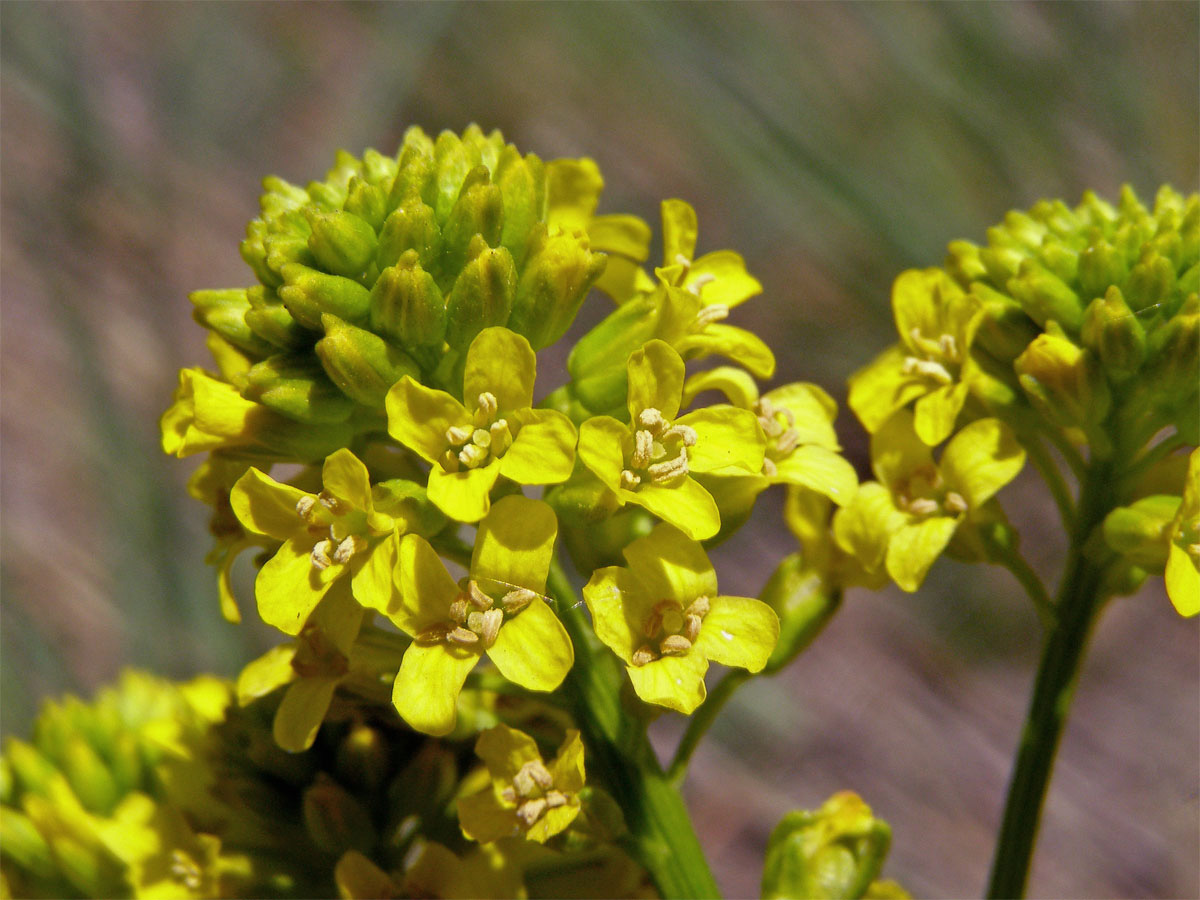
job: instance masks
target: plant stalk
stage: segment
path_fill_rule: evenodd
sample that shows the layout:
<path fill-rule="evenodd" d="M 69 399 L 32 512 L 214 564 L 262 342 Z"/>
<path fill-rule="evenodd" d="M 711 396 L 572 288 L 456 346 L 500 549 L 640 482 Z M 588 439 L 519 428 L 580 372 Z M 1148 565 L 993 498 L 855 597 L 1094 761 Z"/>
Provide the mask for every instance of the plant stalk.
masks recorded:
<path fill-rule="evenodd" d="M 1066 569 L 1055 607 L 1056 620 L 1045 642 L 1007 796 L 1004 816 L 997 843 L 987 894 L 988 898 L 1018 898 L 1024 895 L 1041 813 L 1055 757 L 1068 714 L 1090 631 L 1102 604 L 1103 569 L 1084 557 L 1084 544 L 1094 528 L 1101 523 L 1112 505 L 1112 474 L 1119 469 L 1109 460 L 1091 461 L 1083 480 Z"/>
<path fill-rule="evenodd" d="M 582 733 L 587 753 L 587 768 L 611 793 L 622 810 L 631 833 L 628 850 L 647 869 L 663 898 L 714 898 L 720 895 L 680 794 L 662 770 L 647 737 L 644 723 L 622 709 L 620 692 L 626 676 L 615 657 L 599 646 L 578 605 L 574 592 L 557 559 L 552 560 L 547 589 L 557 602 L 560 616 L 575 646 L 575 664 L 563 685 Z"/>

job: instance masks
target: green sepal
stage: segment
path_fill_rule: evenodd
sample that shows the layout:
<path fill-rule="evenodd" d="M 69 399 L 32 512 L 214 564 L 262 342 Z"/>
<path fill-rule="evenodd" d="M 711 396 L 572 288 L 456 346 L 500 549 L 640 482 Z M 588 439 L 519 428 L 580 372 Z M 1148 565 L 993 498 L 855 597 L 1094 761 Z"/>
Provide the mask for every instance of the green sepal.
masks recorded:
<path fill-rule="evenodd" d="M 310 207 L 305 210 L 312 232 L 307 241 L 307 247 L 321 268 L 332 274 L 355 278 L 361 277 L 374 258 L 378 242 L 374 229 L 366 221 L 351 213 L 340 209 L 321 213 Z"/>
<path fill-rule="evenodd" d="M 193 317 L 198 323 L 220 335 L 235 346 L 254 356 L 263 357 L 275 352 L 275 346 L 252 330 L 246 320 L 246 314 L 251 309 L 246 289 L 193 291 L 188 297 L 193 306 Z"/>
<path fill-rule="evenodd" d="M 589 251 L 585 237 L 576 234 L 557 233 L 537 236 L 529 246 L 529 255 L 517 284 L 508 327 L 528 338 L 535 350 L 548 346 L 563 335 L 573 320 L 587 292 L 603 272 L 606 256 Z"/>
<path fill-rule="evenodd" d="M 440 285 L 447 287 L 458 277 L 465 264 L 478 254 L 473 247 L 480 239 L 490 248 L 499 248 L 504 212 L 502 193 L 498 187 L 490 183 L 490 176 L 485 166 L 476 166 L 467 174 L 459 195 L 449 213 L 442 230 L 442 254 L 438 269 Z"/>
<path fill-rule="evenodd" d="M 1171 261 L 1157 252 L 1152 245 L 1147 245 L 1143 250 L 1140 260 L 1131 270 L 1123 285 L 1123 291 L 1130 307 L 1136 311 L 1148 310 L 1162 303 L 1172 294 L 1176 286 L 1176 275 L 1175 268 Z"/>
<path fill-rule="evenodd" d="M 301 325 L 282 303 L 274 289 L 257 285 L 247 289 L 246 296 L 250 307 L 244 314 L 245 322 L 252 332 L 274 347 L 284 350 L 299 349 L 311 345 L 314 338 L 313 332 Z"/>
<path fill-rule="evenodd" d="M 493 180 L 500 190 L 503 202 L 503 223 L 499 243 L 509 250 L 514 260 L 523 260 L 528 243 L 536 225 L 544 218 L 546 211 L 546 176 L 544 163 L 534 154 L 521 155 L 511 143 L 501 151 L 493 173 Z"/>
<path fill-rule="evenodd" d="M 630 355 L 652 337 L 656 327 L 660 301 L 655 293 L 632 299 L 617 308 L 581 338 L 573 347 L 567 361 L 568 372 L 578 384 L 578 395 L 589 407 L 598 411 L 620 406 L 625 398 L 624 378 L 626 365 Z M 604 394 L 584 385 L 598 385 L 601 379 L 612 380 L 613 371 L 620 373 L 621 390 L 613 396 L 615 388 L 608 388 Z"/>
<path fill-rule="evenodd" d="M 1018 276 L 1010 280 L 1007 285 L 1010 293 L 1021 305 L 1029 316 L 1044 328 L 1049 320 L 1057 321 L 1063 328 L 1072 333 L 1077 333 L 1082 323 L 1083 307 L 1079 297 L 1072 288 L 1055 275 L 1032 260 L 1026 259 L 1021 265 Z"/>
<path fill-rule="evenodd" d="M 278 296 L 288 310 L 305 328 L 320 330 L 322 314 L 328 313 L 350 322 L 362 323 L 366 318 L 370 303 L 370 292 L 356 281 L 340 276 L 327 274 L 297 263 L 293 263 L 282 267 L 285 284 L 278 289 Z"/>
<path fill-rule="evenodd" d="M 1092 301 L 1085 312 L 1081 333 L 1081 339 L 1084 345 L 1098 356 L 1108 376 L 1116 378 L 1126 378 L 1136 373 L 1145 359 L 1146 351 L 1146 332 L 1140 321 L 1126 302 L 1119 288 L 1114 285 L 1109 287 L 1105 295 Z"/>
<path fill-rule="evenodd" d="M 354 403 L 327 376 L 319 361 L 308 354 L 277 354 L 252 366 L 246 373 L 246 384 L 242 391 L 243 396 L 298 422 L 316 425 L 341 423 L 353 413 Z"/>
<path fill-rule="evenodd" d="M 1103 523 L 1103 532 L 1105 541 L 1109 547 L 1138 565 L 1152 572 L 1161 572 L 1166 566 L 1170 544 L 1168 534 L 1182 503 L 1180 496 L 1164 495 L 1153 495 L 1138 500 L 1128 506 L 1119 507 L 1108 514 Z"/>
<path fill-rule="evenodd" d="M 442 236 L 436 221 L 434 211 L 417 196 L 408 196 L 389 214 L 380 231 L 375 263 L 381 271 L 397 263 L 403 255 L 409 251 L 415 252 L 421 267 L 429 272 L 440 260 L 442 247 Z"/>
<path fill-rule="evenodd" d="M 473 245 L 474 255 L 463 269 L 446 298 L 446 311 L 447 321 L 445 339 L 453 349 L 464 351 L 484 328 L 504 325 L 509 322 L 517 283 L 517 273 L 511 254 L 503 247 L 492 249 L 479 240 Z"/>
<path fill-rule="evenodd" d="M 408 249 L 399 258 L 396 264 L 382 270 L 370 293 L 370 326 L 373 331 L 406 348 L 427 348 L 440 350 L 447 328 L 447 316 L 446 303 L 434 279 L 421 265 L 417 251 Z"/>
<path fill-rule="evenodd" d="M 1064 337 L 1045 332 L 1032 342 L 1014 363 L 1020 384 L 1031 402 L 1054 423 L 1067 427 L 1085 427 L 1102 421 L 1107 414 L 1111 403 L 1111 393 L 1097 360 L 1088 350 L 1079 347 Z"/>
<path fill-rule="evenodd" d="M 410 356 L 374 333 L 347 323 L 327 313 L 322 320 L 326 336 L 316 343 L 314 350 L 329 378 L 346 396 L 359 403 L 375 408 L 383 407 L 389 388 L 406 375 L 417 379 L 420 373 L 418 365 Z"/>

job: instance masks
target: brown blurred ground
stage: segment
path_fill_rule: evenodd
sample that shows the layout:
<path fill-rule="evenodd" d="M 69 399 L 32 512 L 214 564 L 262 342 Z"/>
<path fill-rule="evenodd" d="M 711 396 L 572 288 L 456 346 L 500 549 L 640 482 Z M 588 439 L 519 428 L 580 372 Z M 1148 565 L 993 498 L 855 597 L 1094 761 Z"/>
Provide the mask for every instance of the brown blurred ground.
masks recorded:
<path fill-rule="evenodd" d="M 659 199 L 681 195 L 699 209 L 702 249 L 738 248 L 767 289 L 738 319 L 768 336 L 780 357 L 780 380 L 813 379 L 842 399 L 844 378 L 892 339 L 889 282 L 903 268 L 937 263 L 951 237 L 977 238 L 1008 209 L 1051 195 L 1074 201 L 1088 186 L 1110 196 L 1126 181 L 1148 197 L 1162 181 L 1195 191 L 1200 140 L 1196 3 L 1149 4 L 337 5 L 31 3 L 0 4 L 0 260 L 2 264 L 2 723 L 5 734 L 24 732 L 41 697 L 68 689 L 89 691 L 129 662 L 181 677 L 206 668 L 233 674 L 263 637 L 220 621 L 205 556 L 204 511 L 182 492 L 189 465 L 160 455 L 156 429 L 179 367 L 203 361 L 202 331 L 190 322 L 189 290 L 247 283 L 236 246 L 267 172 L 303 182 L 325 170 L 336 148 L 392 150 L 407 124 L 458 129 L 473 120 L 544 156 L 593 155 L 609 180 L 602 208 L 656 218 Z M 688 796 L 719 879 L 731 897 L 755 894 L 764 838 L 783 812 L 853 787 L 895 828 L 889 872 L 921 897 L 979 894 L 1037 654 L 1037 625 L 1005 575 L 940 563 L 920 595 L 855 593 L 821 639 L 781 678 L 751 684 L 720 721 L 695 762 Z M 1099 627 L 1060 758 L 1031 887 L 1034 896 L 1200 896 L 1200 729 L 1196 622 L 1175 618 L 1158 583 L 1113 605 Z M 756 593 L 771 566 L 792 548 L 770 501 L 754 527 L 719 553 L 723 591 Z M 1053 572 L 1061 545 L 1032 482 L 1016 487 L 1008 508 L 1033 510 L 1024 539 L 1041 571 Z M 848 454 L 862 464 L 865 439 L 843 416 Z"/>

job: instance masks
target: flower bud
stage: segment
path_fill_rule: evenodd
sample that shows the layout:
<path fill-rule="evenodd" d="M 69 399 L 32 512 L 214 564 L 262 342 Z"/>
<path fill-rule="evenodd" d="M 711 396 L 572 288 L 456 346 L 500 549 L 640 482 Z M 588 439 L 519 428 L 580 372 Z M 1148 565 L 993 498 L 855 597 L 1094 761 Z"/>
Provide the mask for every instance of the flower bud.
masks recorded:
<path fill-rule="evenodd" d="M 255 333 L 246 322 L 245 314 L 251 310 L 246 289 L 228 289 L 224 290 L 203 290 L 190 293 L 189 299 L 193 305 L 193 318 L 200 324 L 218 334 L 236 347 L 255 356 L 266 356 L 274 352 L 273 345 Z"/>
<path fill-rule="evenodd" d="M 0 844 L 3 848 L 6 863 L 11 861 L 15 868 L 27 872 L 34 877 L 48 881 L 56 877 L 58 870 L 51 849 L 35 825 L 27 816 L 15 809 L 7 806 L 0 809 Z"/>
<path fill-rule="evenodd" d="M 342 781 L 360 790 L 373 794 L 379 791 L 387 774 L 389 754 L 386 738 L 377 729 L 366 724 L 360 723 L 352 727 L 339 746 L 336 755 L 337 774 Z"/>
<path fill-rule="evenodd" d="M 1146 345 L 1145 330 L 1135 314 L 1126 303 L 1119 288 L 1112 284 L 1104 296 L 1094 299 L 1085 312 L 1081 333 L 1082 344 L 1097 355 L 1110 377 L 1126 378 L 1136 373 L 1145 357 Z"/>
<path fill-rule="evenodd" d="M 980 248 L 966 240 L 954 240 L 948 246 L 948 253 L 945 267 L 948 272 L 959 284 L 964 285 L 983 279 L 987 276 L 987 269 L 980 257 Z"/>
<path fill-rule="evenodd" d="M 325 315 L 322 321 L 327 335 L 317 342 L 314 349 L 327 376 L 346 396 L 359 403 L 376 408 L 382 406 L 388 389 L 405 375 L 419 378 L 419 368 L 413 359 L 399 349 L 372 332 L 349 324 L 331 315 Z"/>
<path fill-rule="evenodd" d="M 1078 276 L 1083 298 L 1095 298 L 1104 296 L 1110 286 L 1122 284 L 1127 276 L 1128 268 L 1125 258 L 1111 243 L 1099 239 L 1080 252 Z"/>
<path fill-rule="evenodd" d="M 108 814 L 116 803 L 120 796 L 116 783 L 104 763 L 92 748 L 82 737 L 76 736 L 67 746 L 61 761 L 62 769 L 75 793 L 85 808 L 94 813 Z"/>
<path fill-rule="evenodd" d="M 388 212 L 386 192 L 379 185 L 370 183 L 360 176 L 355 176 L 350 182 L 344 206 L 345 211 L 354 215 L 366 222 L 376 232 L 381 227 Z"/>
<path fill-rule="evenodd" d="M 1200 295 L 1192 293 L 1185 301 L 1177 313 L 1156 329 L 1150 337 L 1147 363 L 1143 371 L 1146 381 L 1162 399 L 1170 401 L 1165 405 L 1176 406 L 1182 403 L 1192 403 L 1198 388 L 1197 373 L 1200 369 Z"/>
<path fill-rule="evenodd" d="M 1119 507 L 1108 514 L 1103 523 L 1103 535 L 1108 547 L 1117 552 L 1135 564 L 1155 572 L 1161 572 L 1166 564 L 1169 547 L 1169 532 L 1181 502 L 1180 496 L 1164 495 L 1153 495 L 1138 500 L 1129 506 Z"/>
<path fill-rule="evenodd" d="M 973 343 L 980 346 L 997 359 L 1007 361 L 1015 359 L 1039 333 L 1039 329 L 1016 301 L 983 283 L 972 284 L 971 292 L 980 302 L 984 309 Z"/>
<path fill-rule="evenodd" d="M 407 348 L 418 347 L 440 349 L 447 329 L 446 303 L 432 276 L 420 266 L 418 251 L 410 249 L 401 255 L 398 262 L 382 271 L 370 294 L 370 324 L 373 331 Z"/>
<path fill-rule="evenodd" d="M 282 303 L 274 289 L 257 285 L 247 289 L 246 294 L 250 308 L 244 314 L 245 322 L 253 333 L 275 347 L 284 350 L 298 349 L 310 344 L 313 337 L 312 333 L 301 325 Z"/>
<path fill-rule="evenodd" d="M 393 265 L 408 251 L 415 251 L 421 267 L 428 271 L 436 265 L 440 257 L 442 248 L 442 236 L 435 219 L 434 211 L 418 197 L 410 196 L 398 207 L 392 211 L 383 224 L 376 253 L 376 264 L 381 270 Z"/>
<path fill-rule="evenodd" d="M 330 273 L 350 277 L 360 277 L 374 257 L 377 245 L 376 233 L 371 225 L 357 216 L 343 210 L 320 212 L 310 209 L 306 213 L 312 232 L 307 241 L 307 246 L 320 267 Z"/>
<path fill-rule="evenodd" d="M 319 773 L 315 782 L 303 795 L 303 818 L 308 833 L 318 847 L 327 852 L 338 855 L 352 849 L 367 851 L 373 847 L 378 837 L 369 814 L 363 805 L 325 773 Z"/>
<path fill-rule="evenodd" d="M 535 155 L 529 154 L 523 157 L 511 143 L 501 153 L 494 171 L 494 183 L 499 187 L 503 202 L 503 224 L 499 243 L 508 249 L 515 261 L 522 261 L 533 229 L 544 217 L 546 204 L 546 180 L 544 163 Z"/>
<path fill-rule="evenodd" d="M 1127 302 L 1131 308 L 1138 311 L 1151 308 L 1164 302 L 1171 294 L 1175 287 L 1176 281 L 1175 269 L 1170 260 L 1158 253 L 1153 247 L 1148 245 L 1144 248 L 1139 261 L 1132 269 L 1124 285 L 1124 294 Z"/>
<path fill-rule="evenodd" d="M 532 242 L 530 255 L 517 286 L 509 327 L 527 338 L 535 350 L 545 347 L 560 338 L 573 320 L 587 292 L 604 270 L 606 256 L 589 251 L 586 237 L 581 234 L 560 232 Z"/>
<path fill-rule="evenodd" d="M 292 263 L 282 267 L 281 273 L 286 283 L 277 292 L 280 299 L 294 318 L 307 328 L 317 330 L 321 328 L 321 315 L 328 313 L 351 322 L 365 320 L 370 303 L 370 292 L 359 283 L 348 278 L 327 274 L 297 263 Z"/>
<path fill-rule="evenodd" d="M 842 591 L 797 552 L 785 558 L 770 577 L 759 598 L 775 611 L 780 620 L 780 637 L 763 670 L 764 674 L 773 674 L 785 666 L 817 636 L 841 604 Z"/>
<path fill-rule="evenodd" d="M 253 365 L 246 373 L 246 385 L 241 393 L 248 399 L 254 400 L 288 418 L 307 424 L 330 424 L 345 421 L 353 410 L 353 402 L 330 381 L 317 360 L 306 354 L 278 354 Z"/>
<path fill-rule="evenodd" d="M 517 280 L 516 269 L 510 252 L 502 247 L 493 249 L 487 246 L 483 238 L 478 236 L 472 241 L 472 258 L 463 268 L 446 299 L 446 340 L 454 349 L 465 350 L 483 328 L 507 324 L 512 310 Z"/>
<path fill-rule="evenodd" d="M 1094 355 L 1064 337 L 1046 332 L 1036 338 L 1014 363 L 1020 384 L 1030 399 L 1051 421 L 1066 427 L 1083 427 L 1100 422 L 1107 414 L 1111 400 L 1110 391 Z"/>
<path fill-rule="evenodd" d="M 1030 317 L 1044 327 L 1049 320 L 1057 321 L 1067 332 L 1077 333 L 1082 321 L 1083 309 L 1077 294 L 1057 276 L 1028 258 L 1021 265 L 1018 276 L 1008 281 L 1009 292 L 1019 302 Z"/>
<path fill-rule="evenodd" d="M 442 229 L 443 246 L 440 273 L 445 281 L 452 280 L 474 254 L 471 250 L 475 237 L 480 236 L 488 247 L 499 246 L 503 225 L 504 211 L 502 193 L 491 181 L 486 166 L 477 166 L 468 173 L 457 198 Z"/>

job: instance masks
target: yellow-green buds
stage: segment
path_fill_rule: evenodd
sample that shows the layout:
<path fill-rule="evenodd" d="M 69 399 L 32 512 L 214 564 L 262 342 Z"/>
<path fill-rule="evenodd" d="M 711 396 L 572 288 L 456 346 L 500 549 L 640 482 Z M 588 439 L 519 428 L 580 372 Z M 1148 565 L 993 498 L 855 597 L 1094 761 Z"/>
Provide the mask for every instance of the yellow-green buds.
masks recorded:
<path fill-rule="evenodd" d="M 318 212 L 310 209 L 307 216 L 311 231 L 307 245 L 317 263 L 328 273 L 356 278 L 363 275 L 369 263 L 373 260 L 378 242 L 374 230 L 366 221 L 349 212 L 343 211 Z"/>
<path fill-rule="evenodd" d="M 512 311 L 517 280 L 517 271 L 510 254 L 506 248 L 491 249 L 478 234 L 472 241 L 470 261 L 466 264 L 446 299 L 446 339 L 450 346 L 460 351 L 465 350 L 483 328 L 506 324 Z"/>
<path fill-rule="evenodd" d="M 536 237 L 529 250 L 529 258 L 516 288 L 509 327 L 528 338 L 534 348 L 539 349 L 552 343 L 562 336 L 573 319 L 586 293 L 604 270 L 605 256 L 590 252 L 585 235 L 575 233 L 559 233 Z"/>
<path fill-rule="evenodd" d="M 326 336 L 317 342 L 314 349 L 326 373 L 335 385 L 348 397 L 362 404 L 377 408 L 382 404 L 389 388 L 406 375 L 416 377 L 419 373 L 418 366 L 410 356 L 372 332 L 349 324 L 333 316 L 327 315 L 322 319 Z"/>
<path fill-rule="evenodd" d="M 1103 297 L 1096 298 L 1087 308 L 1082 326 L 1081 337 L 1083 344 L 1097 355 L 1106 371 L 1115 378 L 1119 379 L 1136 373 L 1145 358 L 1146 344 L 1145 330 L 1135 314 L 1126 303 L 1120 289 L 1115 285 L 1111 285 Z"/>
<path fill-rule="evenodd" d="M 1034 340 L 1014 364 L 1021 385 L 1032 402 L 1052 421 L 1064 427 L 1084 427 L 1097 424 L 1107 415 L 1111 398 L 1108 386 L 1098 362 L 1092 354 L 1064 337 L 1047 333 Z"/>
<path fill-rule="evenodd" d="M 218 334 L 240 349 L 257 356 L 265 356 L 274 352 L 275 346 L 255 332 L 246 320 L 246 314 L 251 311 L 251 306 L 245 289 L 195 291 L 189 297 L 194 307 L 193 316 L 198 323 Z"/>
<path fill-rule="evenodd" d="M 317 330 L 321 328 L 321 316 L 327 313 L 352 322 L 359 322 L 366 318 L 371 302 L 371 294 L 357 281 L 337 275 L 330 275 L 297 263 L 292 263 L 282 267 L 281 273 L 286 283 L 278 291 L 278 296 L 293 317 L 308 329 Z"/>
<path fill-rule="evenodd" d="M 344 421 L 353 409 L 353 402 L 329 380 L 318 360 L 303 354 L 278 354 L 256 364 L 247 371 L 243 395 L 287 417 L 306 424 L 328 424 Z"/>
<path fill-rule="evenodd" d="M 1008 287 L 1013 297 L 1017 299 L 1030 317 L 1045 328 L 1047 321 L 1054 320 L 1068 331 L 1076 332 L 1082 322 L 1083 308 L 1075 291 L 1055 274 L 1027 259 L 1022 265 L 1017 277 L 1009 281 Z"/>
<path fill-rule="evenodd" d="M 370 328 L 379 335 L 404 347 L 440 349 L 446 330 L 446 305 L 434 279 L 421 265 L 419 251 L 409 248 L 391 265 L 383 270 L 370 293 Z"/>

